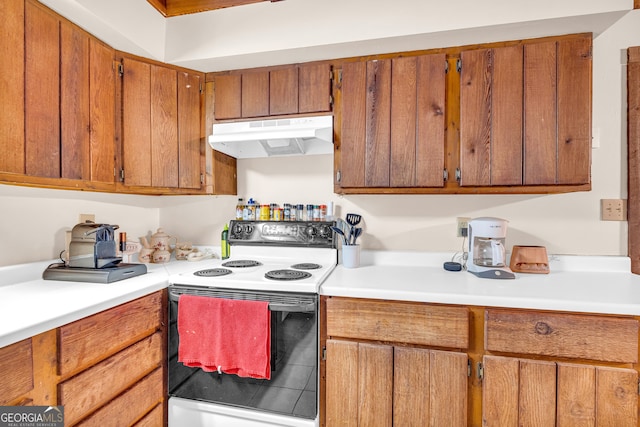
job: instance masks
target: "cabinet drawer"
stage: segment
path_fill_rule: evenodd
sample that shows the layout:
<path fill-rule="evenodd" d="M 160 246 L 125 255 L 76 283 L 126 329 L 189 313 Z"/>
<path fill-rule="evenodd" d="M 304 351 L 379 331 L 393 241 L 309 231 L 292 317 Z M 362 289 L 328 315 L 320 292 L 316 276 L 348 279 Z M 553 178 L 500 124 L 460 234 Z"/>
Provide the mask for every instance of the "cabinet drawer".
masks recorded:
<path fill-rule="evenodd" d="M 163 401 L 163 394 L 162 369 L 158 368 L 124 393 L 114 399 L 77 425 L 78 427 L 83 426 L 102 426 L 113 425 L 130 426 L 140 419 L 146 418 L 146 414 L 150 412 L 152 408 L 157 407 L 159 402 Z M 163 425 L 161 418 L 155 425 L 159 426 Z"/>
<path fill-rule="evenodd" d="M 630 318 L 620 318 L 591 315 L 559 314 L 531 311 L 526 312 L 500 309 L 488 309 L 485 313 L 485 349 L 489 351 L 523 354 L 540 355 L 626 363 L 636 363 L 638 359 L 638 321 Z"/>
<path fill-rule="evenodd" d="M 89 366 L 111 355 L 159 329 L 161 320 L 162 292 L 157 292 L 150 295 L 124 304 L 72 323 L 59 328 L 59 347 L 58 368 L 60 376 L 65 376 L 76 371 L 81 368 Z"/>
<path fill-rule="evenodd" d="M 32 342 L 30 338 L 5 347 L 0 348 L 0 375 L 2 379 L 2 393 L 0 393 L 0 405 L 5 405 L 22 395 L 33 389 L 33 363 Z"/>
<path fill-rule="evenodd" d="M 65 405 L 65 421 L 71 425 L 77 422 L 87 415 L 105 404 L 157 368 L 162 364 L 162 334 L 159 332 L 133 345 L 62 383 L 58 387 L 59 404 Z M 162 387 L 158 383 L 158 388 Z"/>
<path fill-rule="evenodd" d="M 327 336 L 423 345 L 452 348 L 467 349 L 469 345 L 469 313 L 467 308 L 431 305 L 422 303 L 383 301 L 333 297 L 326 300 L 327 317 L 326 322 Z"/>

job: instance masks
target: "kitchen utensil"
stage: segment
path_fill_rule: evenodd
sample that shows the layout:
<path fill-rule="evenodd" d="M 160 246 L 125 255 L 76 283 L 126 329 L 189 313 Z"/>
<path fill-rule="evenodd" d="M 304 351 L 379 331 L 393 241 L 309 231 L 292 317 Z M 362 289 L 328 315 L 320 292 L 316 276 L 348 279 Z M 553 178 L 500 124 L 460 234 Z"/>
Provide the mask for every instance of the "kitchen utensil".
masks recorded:
<path fill-rule="evenodd" d="M 345 218 L 350 227 L 348 239 L 349 242 L 351 242 L 353 238 L 354 231 L 354 227 L 358 225 L 361 221 L 362 218 L 361 215 L 352 213 L 348 213 Z"/>
<path fill-rule="evenodd" d="M 353 229 L 353 233 L 352 239 L 350 244 L 352 245 L 356 245 L 356 241 L 358 237 L 362 234 L 362 228 L 358 227 L 357 227 Z"/>
<path fill-rule="evenodd" d="M 336 226 L 332 226 L 331 229 L 336 233 L 342 237 L 344 246 L 345 245 L 348 245 L 347 237 L 346 236 L 342 229 Z"/>

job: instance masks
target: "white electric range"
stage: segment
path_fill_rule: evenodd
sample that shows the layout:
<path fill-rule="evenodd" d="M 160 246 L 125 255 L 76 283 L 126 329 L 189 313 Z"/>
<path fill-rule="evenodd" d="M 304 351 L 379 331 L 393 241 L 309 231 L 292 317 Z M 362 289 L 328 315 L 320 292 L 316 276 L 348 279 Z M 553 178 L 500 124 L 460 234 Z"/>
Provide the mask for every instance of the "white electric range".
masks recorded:
<path fill-rule="evenodd" d="M 169 426 L 249 426 L 253 427 L 274 426 L 309 427 L 318 425 L 319 305 L 318 289 L 337 265 L 337 251 L 331 222 L 309 222 L 231 221 L 229 230 L 230 258 L 224 260 L 216 259 L 199 263 L 196 270 L 170 276 L 169 297 Z M 177 330 L 177 315 L 180 296 L 184 294 L 216 298 L 268 301 L 271 314 L 271 378 L 258 380 L 187 367 L 178 361 L 179 336 Z"/>

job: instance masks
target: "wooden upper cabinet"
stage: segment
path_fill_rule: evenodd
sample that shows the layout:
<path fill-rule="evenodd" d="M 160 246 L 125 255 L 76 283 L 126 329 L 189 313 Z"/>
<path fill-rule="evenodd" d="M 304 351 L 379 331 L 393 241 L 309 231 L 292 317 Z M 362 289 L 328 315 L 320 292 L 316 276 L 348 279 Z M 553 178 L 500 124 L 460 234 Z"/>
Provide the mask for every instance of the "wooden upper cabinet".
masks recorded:
<path fill-rule="evenodd" d="M 203 83 L 200 75 L 179 71 L 177 75 L 178 91 L 178 117 L 179 147 L 179 188 L 199 189 L 201 185 L 201 144 L 205 143 L 201 139 L 201 88 Z"/>
<path fill-rule="evenodd" d="M 60 57 L 60 77 L 61 151 L 61 177 L 72 179 L 90 179 L 90 121 L 89 36 L 80 29 L 63 21 L 60 27 L 61 48 Z"/>
<path fill-rule="evenodd" d="M 298 66 L 298 113 L 329 112 L 332 108 L 332 97 L 331 92 L 332 70 L 330 64 L 308 64 Z"/>
<path fill-rule="evenodd" d="M 256 70 L 232 72 L 228 74 L 216 74 L 213 78 L 215 95 L 214 116 L 216 120 L 240 119 L 308 113 L 330 112 L 332 107 L 331 88 L 331 64 L 302 64 L 275 68 L 270 70 Z"/>
<path fill-rule="evenodd" d="M 269 72 L 269 115 L 294 114 L 298 112 L 298 67 L 288 67 L 283 69 Z"/>
<path fill-rule="evenodd" d="M 214 111 L 214 117 L 218 120 L 240 118 L 242 115 L 242 103 L 241 99 L 242 87 L 242 74 L 231 74 L 229 75 L 217 75 L 214 79 L 214 92 L 215 96 Z"/>
<path fill-rule="evenodd" d="M 577 185 L 590 184 L 591 109 L 591 37 L 579 36 L 555 40 L 535 41 L 518 45 L 466 51 L 461 52 L 460 103 L 460 186 L 496 186 Z"/>
<path fill-rule="evenodd" d="M 24 91 L 25 71 L 25 4 L 24 0 L 3 0 L 0 4 L 0 15 L 3 21 L 0 31 L 0 49 L 5 57 L 12 59 L 0 62 L 0 87 L 0 92 L 3 100 L 0 104 L 0 126 L 3 130 L 3 152 L 0 158 L 0 172 L 24 174 L 25 158 L 25 135 L 24 131 L 25 115 L 25 95 Z"/>
<path fill-rule="evenodd" d="M 122 160 L 124 172 L 124 181 L 126 185 L 145 186 L 151 186 L 152 163 L 151 158 L 151 83 L 150 64 L 125 57 L 122 61 L 123 68 L 122 87 Z"/>
<path fill-rule="evenodd" d="M 201 133 L 202 75 L 124 56 L 122 60 L 123 71 L 122 86 L 122 159 L 125 185 L 158 188 L 180 188 L 201 190 Z"/>
<path fill-rule="evenodd" d="M 25 173 L 31 176 L 61 178 L 60 112 L 60 22 L 58 17 L 35 1 L 27 0 L 25 6 Z"/>
<path fill-rule="evenodd" d="M 89 92 L 90 100 L 90 147 L 91 181 L 113 183 L 115 179 L 116 123 L 115 109 L 116 99 L 116 66 L 114 49 L 93 38 L 90 38 L 89 46 L 90 60 L 89 58 L 90 76 Z"/>
<path fill-rule="evenodd" d="M 241 97 L 242 113 L 243 118 L 260 117 L 269 116 L 269 72 L 250 72 L 242 74 L 242 93 Z"/>
<path fill-rule="evenodd" d="M 151 69 L 151 139 L 152 187 L 178 187 L 178 116 L 177 93 L 177 71 L 152 64 Z"/>
<path fill-rule="evenodd" d="M 342 69 L 342 118 L 340 150 L 340 186 L 373 188 L 436 187 L 443 185 L 445 130 L 445 54 L 428 55 L 361 62 L 344 63 Z"/>

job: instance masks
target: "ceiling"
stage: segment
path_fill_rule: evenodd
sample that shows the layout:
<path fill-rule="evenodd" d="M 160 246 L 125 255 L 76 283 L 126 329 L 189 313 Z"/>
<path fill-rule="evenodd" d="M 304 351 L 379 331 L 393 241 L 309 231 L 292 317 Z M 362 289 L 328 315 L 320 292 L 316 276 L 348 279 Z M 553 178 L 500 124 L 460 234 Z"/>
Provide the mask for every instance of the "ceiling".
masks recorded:
<path fill-rule="evenodd" d="M 152 6 L 160 12 L 163 16 L 168 17 L 191 14 L 201 12 L 225 8 L 246 5 L 266 1 L 274 2 L 282 0 L 147 0 Z"/>

